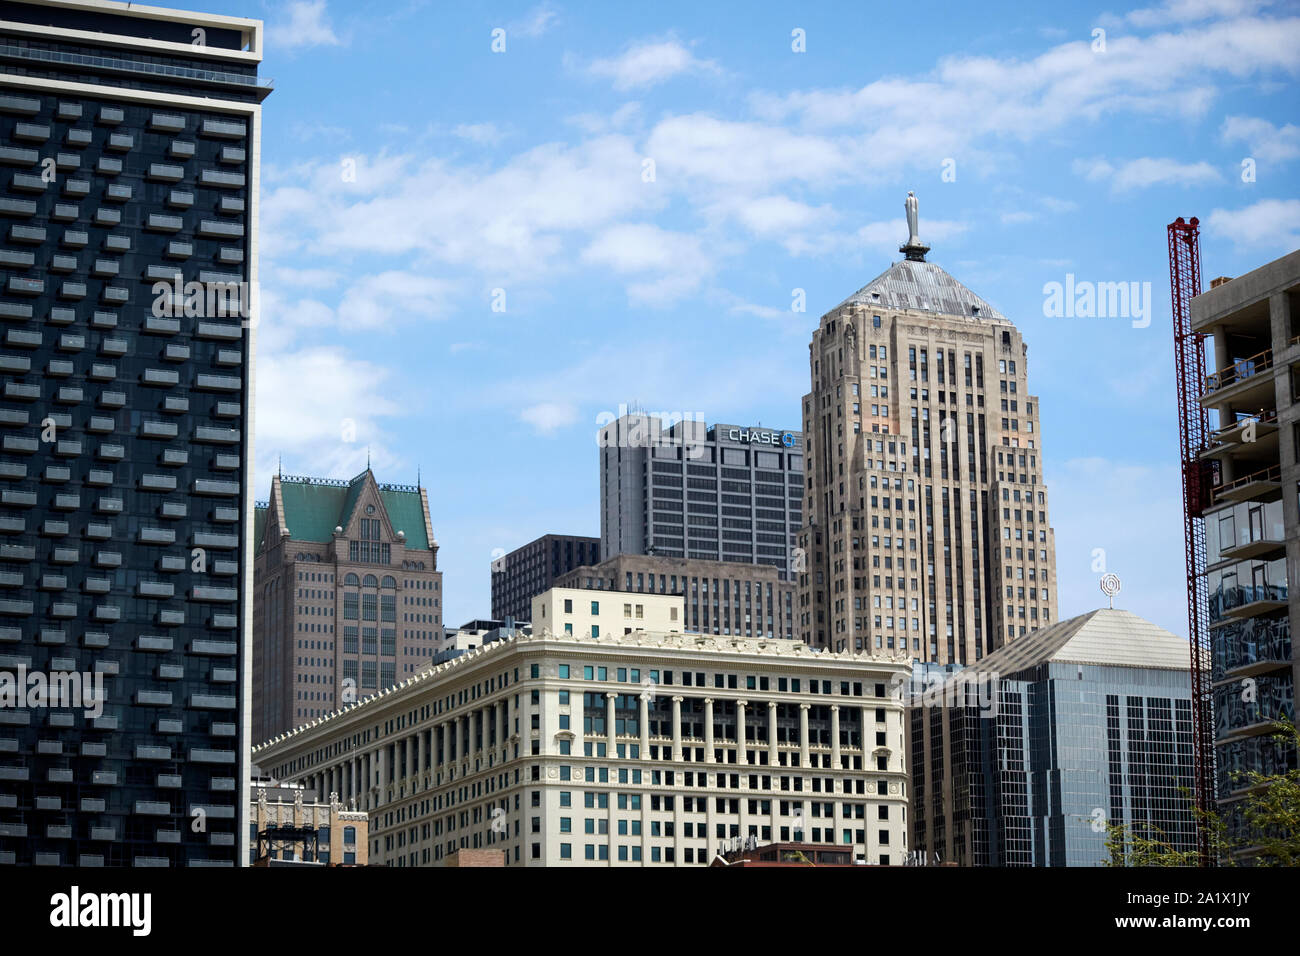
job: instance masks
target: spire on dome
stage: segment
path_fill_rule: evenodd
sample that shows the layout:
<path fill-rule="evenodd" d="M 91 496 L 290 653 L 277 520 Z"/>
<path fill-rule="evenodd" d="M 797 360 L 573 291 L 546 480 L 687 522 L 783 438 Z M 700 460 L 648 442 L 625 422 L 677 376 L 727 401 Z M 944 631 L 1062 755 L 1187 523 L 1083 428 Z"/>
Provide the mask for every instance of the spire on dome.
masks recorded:
<path fill-rule="evenodd" d="M 905 203 L 905 208 L 909 233 L 909 238 L 906 244 L 899 247 L 899 251 L 905 254 L 908 260 L 924 262 L 926 253 L 930 251 L 930 247 L 922 243 L 919 237 L 918 218 L 918 203 L 913 191 L 909 191 Z"/>

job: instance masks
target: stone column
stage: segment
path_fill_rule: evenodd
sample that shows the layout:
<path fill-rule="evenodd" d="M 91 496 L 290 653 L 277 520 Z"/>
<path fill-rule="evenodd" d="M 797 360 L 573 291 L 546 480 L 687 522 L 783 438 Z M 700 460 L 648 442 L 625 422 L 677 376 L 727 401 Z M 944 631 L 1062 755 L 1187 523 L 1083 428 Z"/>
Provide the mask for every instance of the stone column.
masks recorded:
<path fill-rule="evenodd" d="M 874 709 L 863 705 L 861 709 L 861 738 L 860 745 L 862 758 L 860 768 L 864 771 L 868 769 L 868 755 L 874 747 L 875 734 L 874 727 Z"/>
<path fill-rule="evenodd" d="M 673 696 L 672 701 L 672 759 L 677 762 L 682 760 L 681 704 L 685 698 L 681 696 Z"/>
<path fill-rule="evenodd" d="M 711 764 L 715 762 L 714 717 L 714 698 L 705 698 L 704 702 L 705 706 L 705 764 Z"/>
<path fill-rule="evenodd" d="M 615 758 L 617 753 L 616 734 L 616 692 L 606 692 L 606 722 L 607 744 L 607 755 L 611 758 Z"/>
<path fill-rule="evenodd" d="M 428 730 L 422 729 L 417 732 L 415 739 L 416 741 L 416 765 L 417 789 L 422 788 L 424 775 L 427 767 L 426 760 L 425 740 L 428 734 Z"/>
<path fill-rule="evenodd" d="M 379 746 L 377 760 L 378 773 L 379 803 L 387 802 L 386 792 L 389 781 L 390 770 L 388 756 L 388 743 L 383 743 Z"/>
<path fill-rule="evenodd" d="M 743 766 L 748 764 L 746 736 L 746 713 L 747 701 L 741 700 L 736 702 L 736 711 L 737 721 L 736 725 L 737 745 L 737 765 Z M 742 836 L 745 834 L 742 827 Z"/>
<path fill-rule="evenodd" d="M 841 770 L 840 718 L 839 713 L 840 709 L 839 705 L 831 705 L 832 766 L 836 770 Z"/>
<path fill-rule="evenodd" d="M 809 767 L 809 714 L 810 704 L 804 702 L 800 705 L 800 767 Z"/>
<path fill-rule="evenodd" d="M 499 757 L 503 752 L 505 743 L 504 738 L 504 726 L 503 701 L 498 701 L 493 704 L 494 732 L 494 748 Z"/>
<path fill-rule="evenodd" d="M 404 741 L 404 773 L 409 783 L 414 776 L 415 758 L 414 752 L 417 741 L 416 735 L 412 734 L 406 737 Z"/>
<path fill-rule="evenodd" d="M 777 718 L 778 706 L 776 701 L 768 701 L 768 736 L 769 764 L 773 767 L 779 766 L 778 745 L 778 722 Z"/>
<path fill-rule="evenodd" d="M 457 716 L 452 719 L 451 724 L 451 748 L 448 754 L 448 762 L 453 765 L 456 764 L 460 755 L 461 741 L 461 717 Z"/>
<path fill-rule="evenodd" d="M 645 689 L 639 696 L 639 709 L 638 713 L 641 759 L 646 759 L 649 754 L 649 690 Z"/>
<path fill-rule="evenodd" d="M 450 724 L 445 721 L 439 725 L 441 741 L 441 760 L 434 759 L 435 766 L 444 767 L 449 763 L 450 748 Z"/>

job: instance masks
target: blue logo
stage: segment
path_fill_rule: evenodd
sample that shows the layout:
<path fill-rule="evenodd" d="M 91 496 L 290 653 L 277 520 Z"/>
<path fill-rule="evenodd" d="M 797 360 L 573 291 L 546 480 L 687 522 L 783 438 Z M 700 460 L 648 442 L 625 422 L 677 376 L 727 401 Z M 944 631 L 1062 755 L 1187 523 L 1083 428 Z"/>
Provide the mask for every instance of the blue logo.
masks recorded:
<path fill-rule="evenodd" d="M 782 444 L 788 448 L 793 448 L 795 445 L 795 440 L 792 433 L 784 433 L 782 436 Z"/>

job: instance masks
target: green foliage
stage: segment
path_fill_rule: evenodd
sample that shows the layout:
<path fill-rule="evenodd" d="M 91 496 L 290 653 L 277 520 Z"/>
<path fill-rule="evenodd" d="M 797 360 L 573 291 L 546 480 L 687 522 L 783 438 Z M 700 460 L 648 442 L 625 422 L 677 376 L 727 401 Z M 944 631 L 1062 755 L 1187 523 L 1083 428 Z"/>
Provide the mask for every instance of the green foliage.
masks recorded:
<path fill-rule="evenodd" d="M 1191 810 L 1198 824 L 1209 830 L 1211 858 L 1220 866 L 1236 865 L 1237 858 L 1247 859 L 1255 866 L 1300 866 L 1300 768 L 1279 774 L 1264 774 L 1254 771 L 1235 775 L 1234 780 L 1249 787 L 1243 798 L 1243 816 L 1251 834 L 1249 839 L 1229 839 L 1226 822 L 1220 817 L 1192 805 Z M 1107 866 L 1196 866 L 1199 862 L 1197 851 L 1177 849 L 1160 828 L 1145 824 L 1129 825 L 1111 822 L 1107 824 Z M 1288 719 L 1277 720 L 1280 732 L 1272 736 L 1280 745 L 1295 747 L 1300 753 L 1300 730 Z M 1184 795 L 1191 805 L 1191 794 L 1184 789 Z"/>

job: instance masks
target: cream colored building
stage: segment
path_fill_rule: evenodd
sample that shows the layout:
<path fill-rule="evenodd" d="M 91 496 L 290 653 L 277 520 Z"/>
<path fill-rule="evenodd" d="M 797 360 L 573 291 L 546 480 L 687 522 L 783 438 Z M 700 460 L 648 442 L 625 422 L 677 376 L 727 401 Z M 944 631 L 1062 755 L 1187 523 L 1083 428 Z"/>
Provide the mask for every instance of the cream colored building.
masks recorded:
<path fill-rule="evenodd" d="M 532 607 L 533 630 L 548 629 L 555 632 L 584 637 L 600 637 L 611 633 L 626 634 L 634 631 L 681 632 L 685 616 L 683 595 L 624 592 L 597 592 L 584 588 L 553 588 L 533 598 Z"/>
<path fill-rule="evenodd" d="M 317 840 L 314 854 L 307 852 L 306 844 L 297 840 L 281 840 L 268 855 L 273 859 L 332 865 L 366 865 L 368 861 L 368 813 L 344 806 L 337 793 L 329 793 L 323 798 L 299 785 L 284 785 L 274 780 L 254 779 L 252 788 L 254 797 L 250 810 L 250 864 L 259 865 L 259 833 L 273 835 L 276 830 L 297 831 L 307 828 L 316 830 Z M 261 866 L 268 861 L 263 857 Z"/>
<path fill-rule="evenodd" d="M 274 739 L 256 750 L 258 764 L 281 779 L 300 781 L 317 794 L 337 793 L 370 813 L 370 861 L 395 866 L 441 865 L 461 850 L 502 848 L 508 865 L 705 865 L 725 841 L 752 836 L 761 842 L 797 840 L 846 847 L 865 863 L 900 863 L 907 852 L 907 780 L 904 763 L 902 686 L 911 666 L 899 656 L 819 652 L 797 642 L 604 629 L 596 639 L 540 628 L 535 620 L 533 633 L 493 643 L 412 677 L 396 687 Z"/>
<path fill-rule="evenodd" d="M 1057 620 L 1054 532 L 1049 522 L 1038 398 L 1029 392 L 1027 346 L 1010 320 L 934 263 L 927 262 L 914 225 L 902 260 L 823 316 L 813 332 L 809 358 L 812 389 L 804 398 L 806 502 L 795 562 L 799 571 L 795 628 L 806 644 L 837 649 L 905 650 L 916 660 L 969 665 L 1002 645 Z"/>

